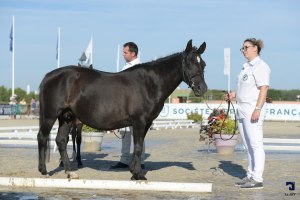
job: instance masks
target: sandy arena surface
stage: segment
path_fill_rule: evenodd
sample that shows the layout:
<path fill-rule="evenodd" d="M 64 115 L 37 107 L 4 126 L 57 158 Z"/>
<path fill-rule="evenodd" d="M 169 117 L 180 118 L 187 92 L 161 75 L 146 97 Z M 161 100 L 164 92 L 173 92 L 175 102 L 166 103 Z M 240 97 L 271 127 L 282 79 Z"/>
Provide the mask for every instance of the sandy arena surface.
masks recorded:
<path fill-rule="evenodd" d="M 233 183 L 246 175 L 247 161 L 246 153 L 242 150 L 238 150 L 232 155 L 218 155 L 215 150 L 208 153 L 204 143 L 198 141 L 199 137 L 199 128 L 188 129 L 162 130 L 150 130 L 146 137 L 146 159 L 145 163 L 146 169 L 143 171 L 149 181 L 176 182 L 205 183 L 213 183 L 212 193 L 202 194 L 198 194 L 159 192 L 116 191 L 102 190 L 59 190 L 43 189 L 21 188 L 6 188 L 0 187 L 0 193 L 15 192 L 34 194 L 41 198 L 52 199 L 126 199 L 256 199 L 300 199 L 300 156 L 299 152 L 267 151 L 264 175 L 264 189 L 258 190 L 243 190 L 237 187 Z M 131 174 L 128 170 L 109 170 L 109 166 L 115 164 L 119 161 L 120 155 L 121 141 L 113 134 L 105 134 L 101 151 L 94 153 L 82 153 L 83 167 L 78 169 L 77 164 L 73 163 L 74 169 L 81 179 L 118 180 L 130 180 Z M 3 144 L 0 148 L 0 177 L 40 177 L 37 167 L 38 165 L 38 152 L 37 147 L 25 148 L 7 147 Z M 300 138 L 300 122 L 264 122 L 264 137 L 283 138 Z M 58 167 L 59 161 L 59 153 L 51 151 L 51 161 L 46 165 L 51 178 L 67 178 L 63 168 Z M 38 126 L 38 120 L 0 120 L 0 127 L 7 126 Z M 296 190 L 290 192 L 286 182 L 296 182 Z M 291 192 L 295 193 L 296 196 L 285 196 Z M 72 154 L 70 147 L 68 150 L 69 157 Z M 239 143 L 241 146 L 241 140 L 239 137 Z M 0 199 L 4 197 L 0 195 Z"/>

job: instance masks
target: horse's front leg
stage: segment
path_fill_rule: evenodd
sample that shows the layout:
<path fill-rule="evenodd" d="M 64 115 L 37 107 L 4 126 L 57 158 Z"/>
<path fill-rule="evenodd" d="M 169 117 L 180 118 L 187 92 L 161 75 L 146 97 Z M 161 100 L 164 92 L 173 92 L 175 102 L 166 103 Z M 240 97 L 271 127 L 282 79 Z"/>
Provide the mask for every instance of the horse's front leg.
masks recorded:
<path fill-rule="evenodd" d="M 60 125 L 58 133 L 56 139 L 57 146 L 60 153 L 63 165 L 65 169 L 65 171 L 70 177 L 71 178 L 75 179 L 79 177 L 78 176 L 75 172 L 72 172 L 72 168 L 67 152 L 68 135 L 72 124 L 71 123 L 63 122 L 61 123 L 60 121 Z"/>
<path fill-rule="evenodd" d="M 131 180 L 147 180 L 142 171 L 141 166 L 141 156 L 143 149 L 144 137 L 147 131 L 150 126 L 146 126 L 141 123 L 138 123 L 133 126 L 133 132 L 134 150 L 132 160 L 130 166 L 130 171 L 132 174 Z"/>

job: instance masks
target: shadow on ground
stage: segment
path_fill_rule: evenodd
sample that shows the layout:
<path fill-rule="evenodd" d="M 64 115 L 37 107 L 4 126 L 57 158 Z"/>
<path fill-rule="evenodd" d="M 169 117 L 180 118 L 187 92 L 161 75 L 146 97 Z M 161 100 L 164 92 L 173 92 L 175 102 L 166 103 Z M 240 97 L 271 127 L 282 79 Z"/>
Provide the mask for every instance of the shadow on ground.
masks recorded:
<path fill-rule="evenodd" d="M 243 167 L 243 166 L 233 163 L 231 162 L 233 161 L 219 161 L 220 163 L 218 167 L 219 168 L 223 170 L 225 174 L 226 173 L 234 177 L 243 178 L 246 176 L 246 171 Z"/>

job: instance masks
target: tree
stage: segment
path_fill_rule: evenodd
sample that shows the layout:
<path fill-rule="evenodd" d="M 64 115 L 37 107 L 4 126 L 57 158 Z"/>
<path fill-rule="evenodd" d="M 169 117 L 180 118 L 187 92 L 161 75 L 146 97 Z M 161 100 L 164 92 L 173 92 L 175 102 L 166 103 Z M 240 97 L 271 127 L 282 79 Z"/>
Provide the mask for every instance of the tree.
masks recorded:
<path fill-rule="evenodd" d="M 201 103 L 203 101 L 203 97 L 196 97 L 193 91 L 191 91 L 189 95 L 189 99 L 191 102 L 192 103 Z"/>
<path fill-rule="evenodd" d="M 10 97 L 9 94 L 7 90 L 4 86 L 0 86 L 0 101 L 3 102 L 9 102 Z"/>
<path fill-rule="evenodd" d="M 271 97 L 274 102 L 274 100 L 277 101 L 295 101 L 297 97 L 297 95 L 300 95 L 300 90 L 295 90 L 297 89 L 291 90 L 283 90 L 269 89 L 268 92 L 268 97 Z"/>
<path fill-rule="evenodd" d="M 15 94 L 18 95 L 17 100 L 19 102 L 23 99 L 21 98 L 25 98 L 25 101 L 29 104 L 31 100 L 32 97 L 34 97 L 38 100 L 39 99 L 39 95 L 38 95 L 33 92 L 30 92 L 27 96 L 26 91 L 20 88 L 16 88 L 15 90 Z M 12 90 L 10 89 L 7 90 L 4 86 L 0 86 L 0 102 L 4 103 L 8 103 L 10 102 L 10 98 L 12 94 Z"/>

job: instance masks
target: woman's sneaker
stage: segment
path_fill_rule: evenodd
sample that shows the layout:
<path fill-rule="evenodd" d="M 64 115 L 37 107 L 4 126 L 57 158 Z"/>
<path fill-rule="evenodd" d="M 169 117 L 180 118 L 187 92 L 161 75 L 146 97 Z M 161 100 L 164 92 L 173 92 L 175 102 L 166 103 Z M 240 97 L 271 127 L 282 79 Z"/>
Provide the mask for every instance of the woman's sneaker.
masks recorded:
<path fill-rule="evenodd" d="M 243 178 L 242 180 L 235 182 L 235 185 L 238 186 L 244 185 L 246 183 L 251 181 L 251 179 L 247 177 Z"/>
<path fill-rule="evenodd" d="M 240 186 L 240 188 L 251 189 L 262 189 L 263 187 L 263 182 L 259 182 L 254 180 L 253 178 L 250 182 L 245 183 L 245 184 Z"/>

